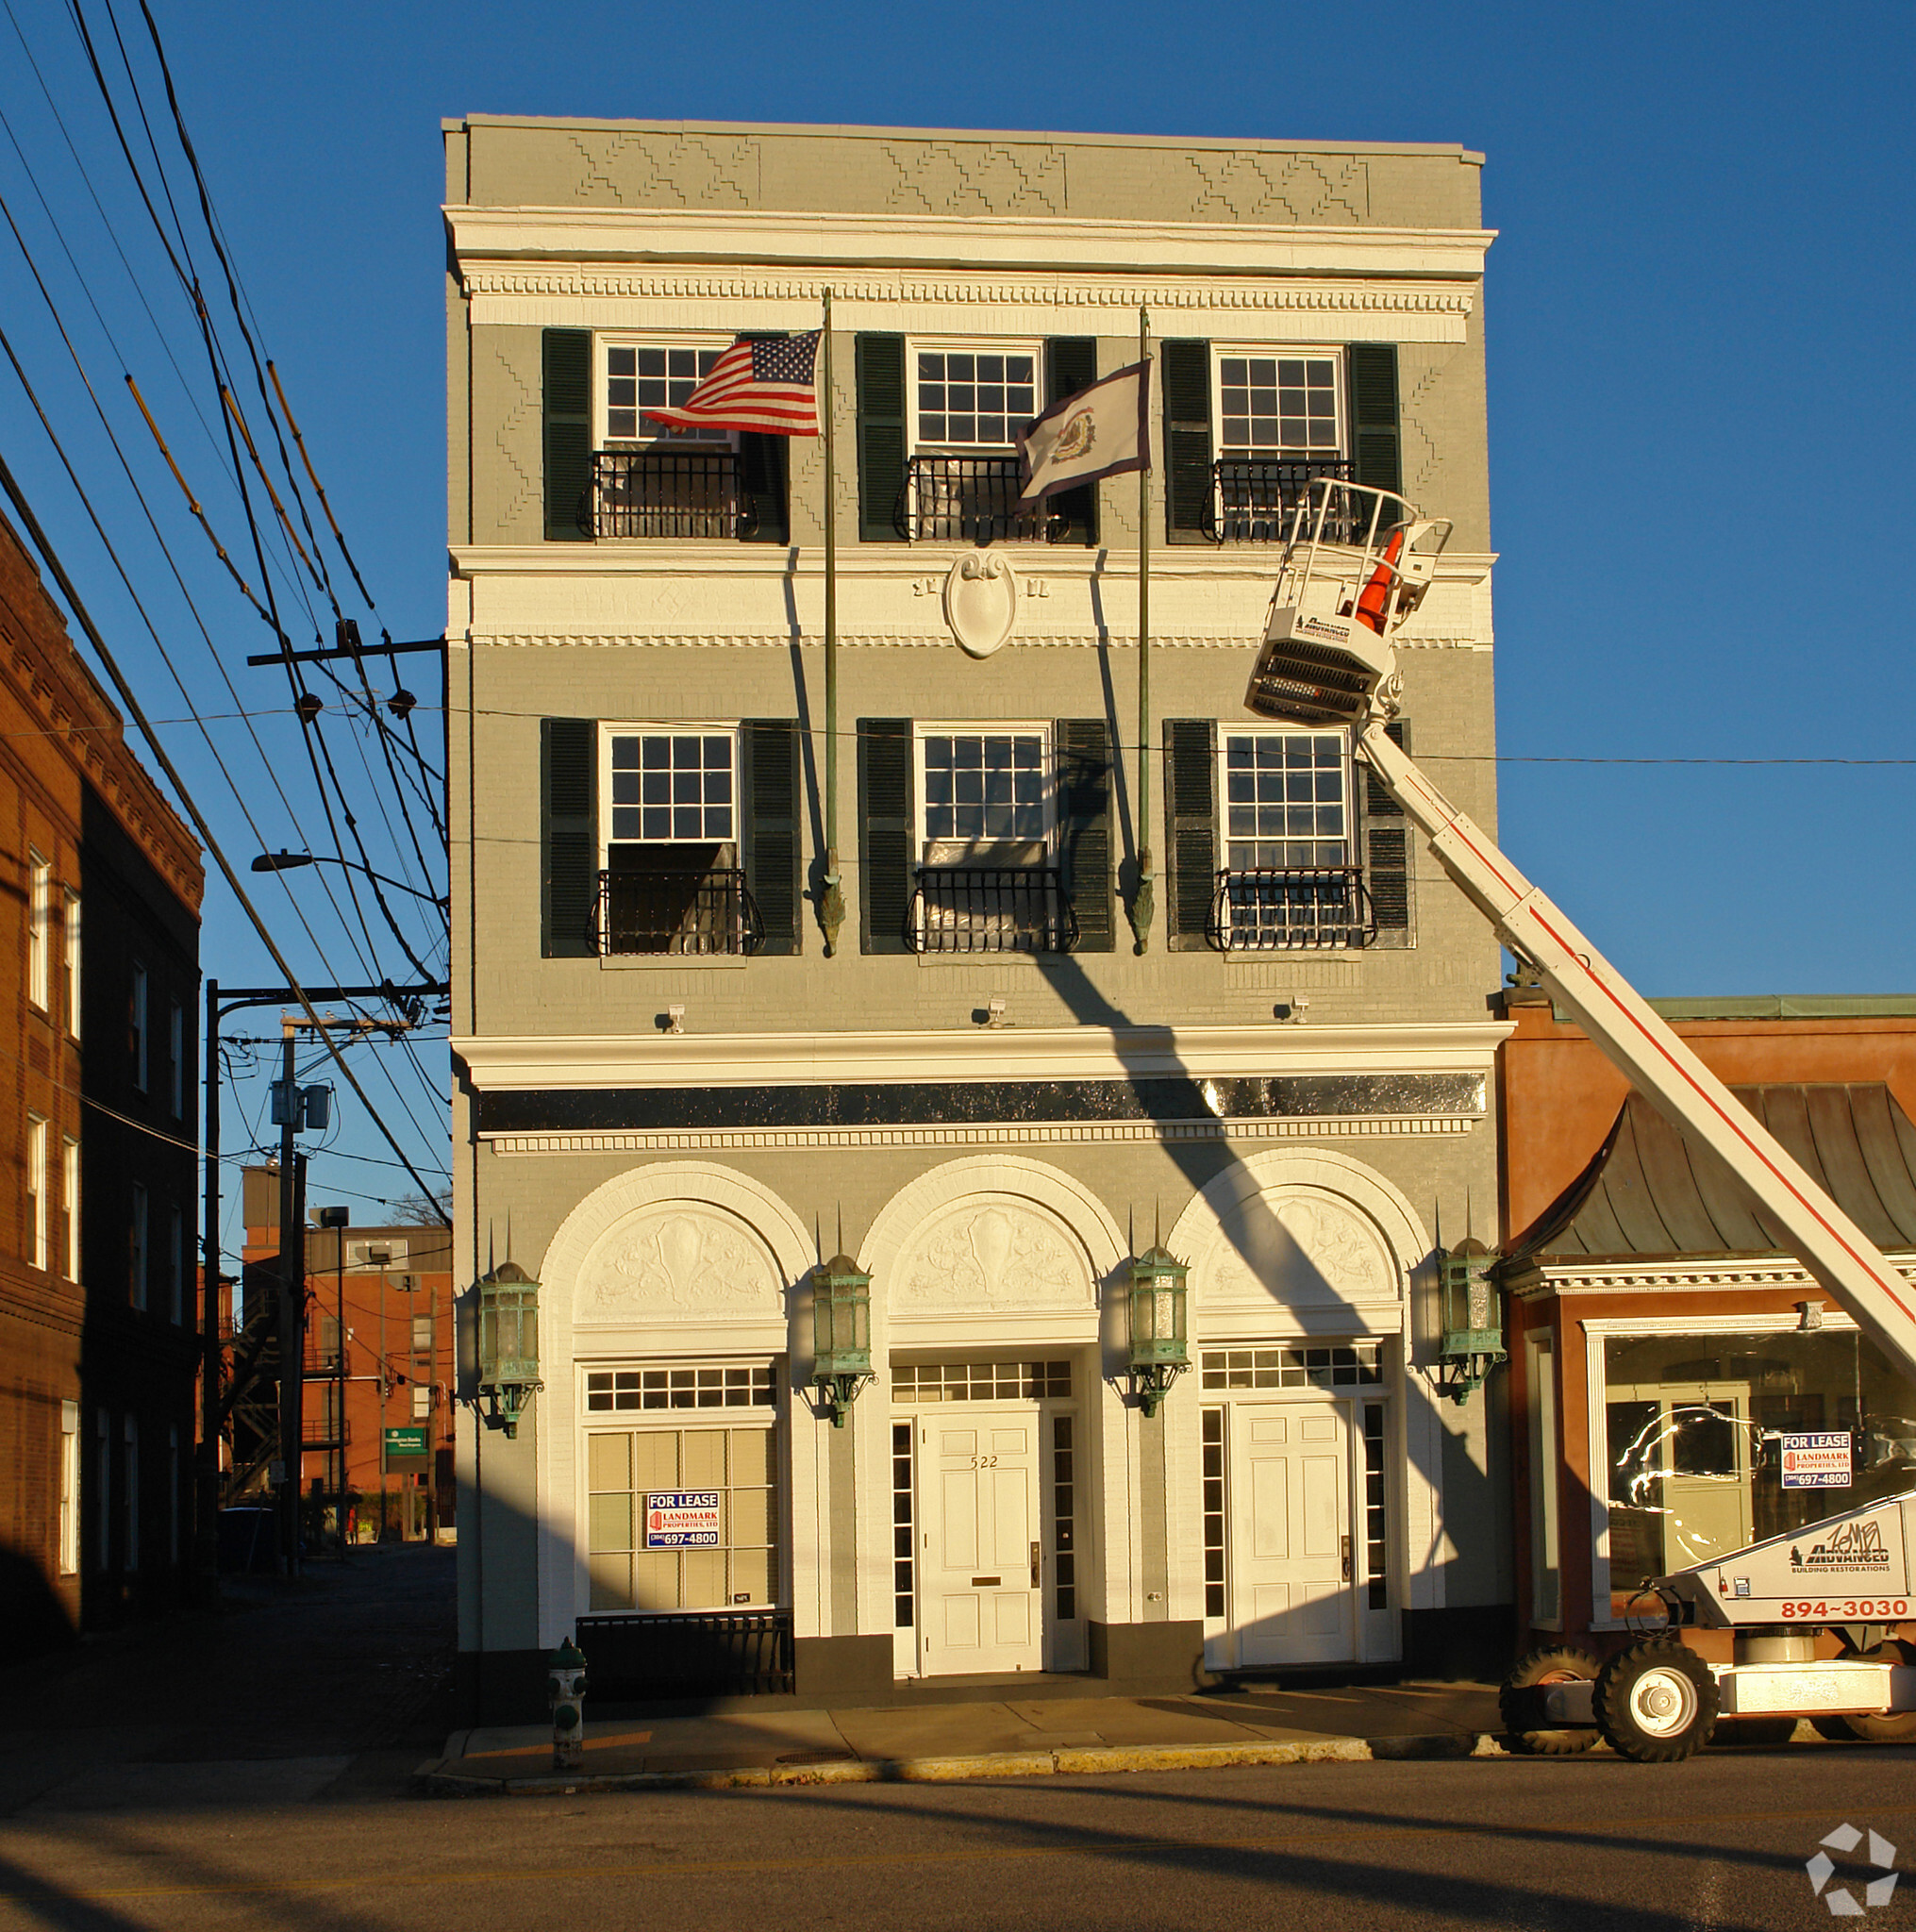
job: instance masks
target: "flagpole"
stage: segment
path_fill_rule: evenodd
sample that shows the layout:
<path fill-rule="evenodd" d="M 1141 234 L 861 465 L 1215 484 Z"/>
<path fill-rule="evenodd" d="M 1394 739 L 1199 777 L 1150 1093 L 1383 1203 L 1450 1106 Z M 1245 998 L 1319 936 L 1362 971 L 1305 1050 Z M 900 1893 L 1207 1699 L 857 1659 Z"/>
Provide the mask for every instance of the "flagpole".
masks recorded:
<path fill-rule="evenodd" d="M 825 291 L 821 344 L 823 362 L 820 406 L 823 422 L 825 485 L 824 525 L 825 586 L 825 860 L 819 916 L 826 958 L 834 956 L 844 915 L 838 849 L 838 718 L 835 525 L 836 513 L 833 361 L 831 323 L 832 292 L 828 286 Z"/>
<path fill-rule="evenodd" d="M 1150 806 L 1151 714 L 1149 689 L 1149 558 L 1151 509 L 1151 469 L 1148 463 L 1140 469 L 1138 698 L 1139 707 L 1138 813 L 1138 880 L 1128 909 L 1138 956 L 1147 952 L 1154 911 Z M 1144 379 L 1147 398 L 1150 393 L 1148 309 L 1140 305 L 1140 362 L 1145 365 Z"/>

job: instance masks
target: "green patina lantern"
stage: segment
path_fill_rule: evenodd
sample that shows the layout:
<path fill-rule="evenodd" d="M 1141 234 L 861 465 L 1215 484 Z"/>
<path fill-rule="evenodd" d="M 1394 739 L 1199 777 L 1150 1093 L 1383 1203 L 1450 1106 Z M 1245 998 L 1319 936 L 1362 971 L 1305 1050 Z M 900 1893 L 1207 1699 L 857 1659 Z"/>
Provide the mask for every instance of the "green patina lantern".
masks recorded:
<path fill-rule="evenodd" d="M 813 1379 L 832 1415 L 833 1425 L 841 1428 L 858 1392 L 872 1378 L 870 1330 L 870 1278 L 843 1253 L 812 1270 L 814 1337 Z"/>
<path fill-rule="evenodd" d="M 1502 1292 L 1494 1275 L 1499 1257 L 1475 1239 L 1467 1237 L 1456 1249 L 1441 1254 L 1439 1261 L 1440 1303 L 1438 1385 L 1459 1406 L 1485 1381 L 1492 1368 L 1506 1359 Z"/>
<path fill-rule="evenodd" d="M 494 1415 L 502 1420 L 508 1439 L 516 1438 L 518 1422 L 531 1394 L 542 1387 L 539 1373 L 538 1296 L 540 1284 L 508 1259 L 478 1281 L 478 1390 L 482 1398 L 490 1398 Z"/>
<path fill-rule="evenodd" d="M 1188 1268 L 1159 1244 L 1156 1244 L 1130 1263 L 1128 1373 L 1145 1416 L 1154 1416 L 1175 1379 L 1189 1367 L 1186 1315 Z"/>

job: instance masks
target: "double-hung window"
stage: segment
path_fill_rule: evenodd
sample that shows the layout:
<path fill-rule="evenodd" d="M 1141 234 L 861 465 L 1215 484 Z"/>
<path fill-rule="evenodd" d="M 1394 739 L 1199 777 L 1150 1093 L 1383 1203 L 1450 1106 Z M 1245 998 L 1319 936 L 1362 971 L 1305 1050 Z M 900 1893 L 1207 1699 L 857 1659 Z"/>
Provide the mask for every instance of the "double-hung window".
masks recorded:
<path fill-rule="evenodd" d="M 69 888 L 64 892 L 64 967 L 67 1005 L 66 1023 L 68 1034 L 76 1041 L 81 1036 L 81 903 L 79 891 Z"/>
<path fill-rule="evenodd" d="M 62 1164 L 63 1202 L 65 1212 L 65 1274 L 70 1281 L 80 1281 L 81 1224 L 80 1194 L 81 1177 L 80 1144 L 77 1140 L 68 1137 L 62 1142 Z"/>
<path fill-rule="evenodd" d="M 1310 483 L 1319 476 L 1348 476 L 1341 376 L 1342 358 L 1334 351 L 1218 345 L 1213 361 L 1213 419 L 1218 426 L 1218 454 L 1213 485 L 1213 519 L 1216 535 L 1227 539 L 1281 539 L 1288 513 L 1308 495 Z"/>
<path fill-rule="evenodd" d="M 144 1185 L 137 1182 L 132 1184 L 130 1191 L 129 1258 L 129 1304 L 138 1311 L 147 1307 L 150 1257 L 149 1195 Z"/>
<path fill-rule="evenodd" d="M 1349 746 L 1343 731 L 1261 730 L 1223 732 L 1220 744 L 1225 859 L 1212 913 L 1217 941 L 1229 950 L 1277 950 L 1361 944 L 1369 921 L 1360 877 L 1353 860 Z"/>
<path fill-rule="evenodd" d="M 911 452 L 906 477 L 904 514 L 908 535 L 916 541 L 986 542 L 994 539 L 1042 537 L 1046 508 L 1018 503 L 1022 475 L 1015 440 L 1042 408 L 1042 346 L 1037 342 L 917 342 L 908 351 Z"/>
<path fill-rule="evenodd" d="M 607 953 L 713 955 L 749 953 L 757 942 L 758 922 L 739 858 L 738 728 L 732 725 L 607 724 L 601 727 L 600 931 Z"/>
<path fill-rule="evenodd" d="M 51 962 L 53 913 L 52 865 L 36 851 L 29 851 L 28 996 L 33 1006 L 43 1010 L 51 1008 Z"/>
<path fill-rule="evenodd" d="M 48 1159 L 49 1129 L 47 1120 L 31 1112 L 27 1116 L 27 1164 L 28 1217 L 31 1265 L 43 1270 L 49 1266 L 49 1213 L 50 1209 Z"/>
<path fill-rule="evenodd" d="M 917 792 L 920 803 L 919 865 L 910 928 L 916 948 L 927 954 L 1064 950 L 1071 944 L 1070 919 L 1055 861 L 1053 833 L 1055 809 L 1049 729 L 1037 726 L 923 726 L 916 732 Z"/>
<path fill-rule="evenodd" d="M 142 1093 L 147 1091 L 149 1071 L 148 1062 L 148 974 L 144 965 L 135 960 L 131 965 L 128 1003 L 129 1038 L 128 1042 L 129 1061 L 133 1086 Z"/>

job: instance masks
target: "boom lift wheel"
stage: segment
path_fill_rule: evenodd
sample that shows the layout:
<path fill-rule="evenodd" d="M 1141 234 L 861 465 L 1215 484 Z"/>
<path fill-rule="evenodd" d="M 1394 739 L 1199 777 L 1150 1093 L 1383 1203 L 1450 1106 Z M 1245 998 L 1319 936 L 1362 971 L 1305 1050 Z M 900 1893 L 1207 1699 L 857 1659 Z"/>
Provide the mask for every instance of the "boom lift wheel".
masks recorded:
<path fill-rule="evenodd" d="M 1812 1720 L 1818 1731 L 1823 1737 L 1839 1741 L 1857 1740 L 1905 1743 L 1916 1740 L 1916 1710 L 1879 1714 L 1854 1714 Z M 1869 1650 L 1858 1652 L 1845 1647 L 1842 1657 L 1861 1661 L 1885 1663 L 1894 1666 L 1916 1666 L 1916 1643 L 1891 1638 Z"/>
<path fill-rule="evenodd" d="M 1520 1755 L 1572 1756 L 1590 1750 L 1598 1740 L 1599 1733 L 1594 1727 L 1541 1728 L 1534 1722 L 1542 1712 L 1543 1688 L 1557 1683 L 1594 1681 L 1600 1669 L 1594 1657 L 1574 1646 L 1552 1645 L 1534 1650 L 1520 1658 L 1504 1679 L 1498 1695 L 1506 1748 Z"/>
<path fill-rule="evenodd" d="M 1719 1694 L 1715 1677 L 1702 1658 L 1674 1639 L 1663 1637 L 1639 1642 L 1612 1657 L 1599 1674 L 1593 1702 L 1598 1726 L 1612 1750 L 1638 1762 L 1674 1762 L 1690 1757 L 1709 1741 L 1719 1711 Z"/>

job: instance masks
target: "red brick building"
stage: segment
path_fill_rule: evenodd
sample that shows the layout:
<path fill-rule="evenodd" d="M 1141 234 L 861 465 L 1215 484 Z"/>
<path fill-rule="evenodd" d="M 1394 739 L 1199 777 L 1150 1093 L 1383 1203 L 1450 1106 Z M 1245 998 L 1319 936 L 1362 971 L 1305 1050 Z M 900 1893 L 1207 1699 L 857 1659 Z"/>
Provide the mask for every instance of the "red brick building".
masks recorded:
<path fill-rule="evenodd" d="M 430 1538 L 453 1527 L 454 1335 L 450 1231 L 440 1225 L 403 1224 L 306 1228 L 307 1323 L 302 1490 L 330 1500 L 339 1487 L 342 1448 L 345 1490 L 358 1537 Z M 261 1167 L 244 1174 L 245 1261 L 250 1284 L 269 1274 L 278 1252 L 278 1171 Z M 309 1190 L 309 1212 L 317 1214 L 324 1191 Z"/>
<path fill-rule="evenodd" d="M 0 1646 L 29 1649 L 175 1599 L 191 1556 L 194 1427 L 198 929 L 204 877 L 198 845 L 126 744 L 121 717 L 71 642 L 62 618 L 11 525 L 0 519 L 0 1068 L 8 1101 L 0 1109 Z"/>

